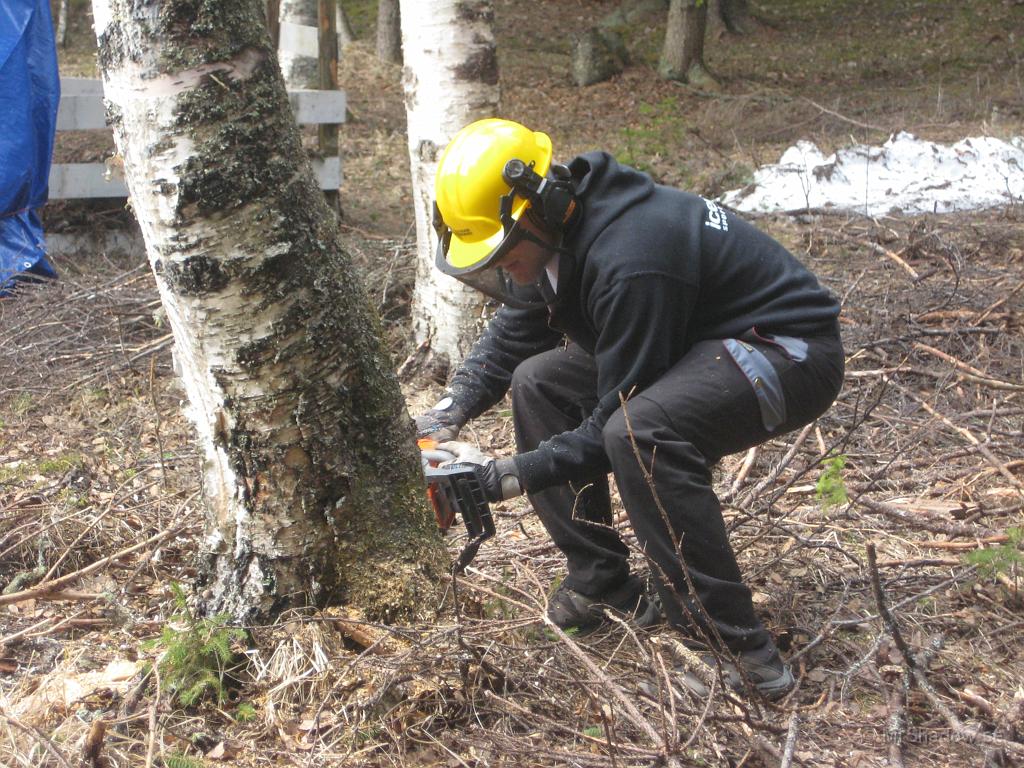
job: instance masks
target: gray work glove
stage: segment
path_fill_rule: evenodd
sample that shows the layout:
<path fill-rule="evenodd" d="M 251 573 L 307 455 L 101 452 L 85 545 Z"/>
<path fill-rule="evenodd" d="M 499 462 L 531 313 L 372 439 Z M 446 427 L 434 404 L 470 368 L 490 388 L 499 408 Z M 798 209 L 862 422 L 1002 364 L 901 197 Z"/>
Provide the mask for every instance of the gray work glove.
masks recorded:
<path fill-rule="evenodd" d="M 418 438 L 428 437 L 439 443 L 448 441 L 455 440 L 466 421 L 464 412 L 455 405 L 451 397 L 446 396 L 427 412 L 415 417 L 416 434 Z"/>
<path fill-rule="evenodd" d="M 451 462 L 455 460 L 454 454 L 435 448 L 429 449 L 421 449 L 421 464 L 425 472 L 430 466 L 440 466 Z"/>
<path fill-rule="evenodd" d="M 439 444 L 438 448 L 454 455 L 450 464 L 472 464 L 487 501 L 496 502 L 513 498 L 524 493 L 513 458 L 496 458 L 487 455 L 471 444 L 457 441 L 450 441 Z"/>

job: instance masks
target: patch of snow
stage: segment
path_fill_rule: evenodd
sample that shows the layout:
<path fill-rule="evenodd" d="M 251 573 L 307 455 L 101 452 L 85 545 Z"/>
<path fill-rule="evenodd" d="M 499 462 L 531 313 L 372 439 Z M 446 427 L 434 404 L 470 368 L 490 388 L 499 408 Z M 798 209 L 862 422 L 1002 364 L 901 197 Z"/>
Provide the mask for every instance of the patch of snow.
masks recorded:
<path fill-rule="evenodd" d="M 718 201 L 739 211 L 762 212 L 820 209 L 848 210 L 868 215 L 938 213 L 986 208 L 1024 202 L 1024 137 L 1015 137 L 1008 143 L 992 137 L 970 137 L 948 146 L 920 140 L 906 132 L 895 133 L 883 146 L 855 145 L 826 157 L 811 141 L 801 141 L 784 152 L 778 163 L 756 170 L 753 183 L 742 189 L 728 191 Z"/>

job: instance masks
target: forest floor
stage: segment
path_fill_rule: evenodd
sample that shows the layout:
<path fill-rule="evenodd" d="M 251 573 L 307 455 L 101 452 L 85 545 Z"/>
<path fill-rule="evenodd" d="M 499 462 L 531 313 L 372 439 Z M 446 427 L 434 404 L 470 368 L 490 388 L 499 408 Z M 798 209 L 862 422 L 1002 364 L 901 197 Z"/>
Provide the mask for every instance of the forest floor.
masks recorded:
<path fill-rule="evenodd" d="M 797 691 L 776 705 L 720 692 L 700 702 L 662 687 L 656 700 L 638 694 L 637 682 L 684 661 L 665 627 L 641 632 L 616 624 L 584 638 L 551 633 L 539 619 L 564 567 L 523 500 L 498 506 L 498 537 L 487 543 L 430 624 L 399 627 L 372 625 L 341 609 L 288 617 L 254 630 L 222 699 L 181 706 L 151 669 L 167 629 L 181 639 L 204 629 L 180 614 L 172 585 L 191 583 L 202 532 L 199 466 L 171 363 L 171 337 L 146 263 L 104 252 L 57 261 L 61 279 L 0 302 L 0 686 L 0 766 L 650 766 L 663 764 L 733 766 L 1024 765 L 1024 667 L 1021 533 L 1024 522 L 1024 205 L 992 210 L 937 216 L 764 216 L 756 222 L 790 247 L 842 300 L 847 383 L 835 406 L 811 427 L 722 462 L 715 472 L 736 551 L 763 617 L 799 676 Z M 831 149 L 854 142 L 880 143 L 900 128 L 936 141 L 1024 135 L 1024 4 L 1019 3 L 777 0 L 742 37 L 714 31 L 706 55 L 721 89 L 712 94 L 656 79 L 660 16 L 640 17 L 624 30 L 634 63 L 613 81 L 577 90 L 567 77 L 571 34 L 617 9 L 606 0 L 541 0 L 525 15 L 510 0 L 495 0 L 505 115 L 550 132 L 560 157 L 600 147 L 648 170 L 660 180 L 710 195 L 738 186 L 800 138 Z M 347 49 L 342 67 L 352 117 L 344 129 L 344 236 L 385 319 L 396 364 L 410 352 L 408 319 L 414 252 L 400 68 L 378 63 L 365 42 Z M 50 231 L 121 226 L 126 218 L 120 204 L 48 208 Z M 498 408 L 465 432 L 489 451 L 508 452 L 512 435 L 507 408 Z M 78 3 L 64 74 L 91 75 L 90 20 Z M 102 140 L 64 136 L 57 157 L 103 156 Z M 412 413 L 433 401 L 439 387 L 405 383 Z M 366 39 L 367 3 L 352 15 Z"/>

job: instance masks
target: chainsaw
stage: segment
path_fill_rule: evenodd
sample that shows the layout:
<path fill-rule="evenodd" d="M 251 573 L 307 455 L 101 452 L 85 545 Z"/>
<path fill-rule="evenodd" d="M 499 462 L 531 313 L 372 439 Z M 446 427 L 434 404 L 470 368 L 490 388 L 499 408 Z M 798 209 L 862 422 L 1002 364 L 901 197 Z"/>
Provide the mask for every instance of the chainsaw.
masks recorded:
<path fill-rule="evenodd" d="M 424 460 L 424 473 L 427 483 L 427 492 L 440 532 L 445 535 L 454 524 L 456 516 L 461 517 L 470 537 L 453 566 L 453 573 L 460 574 L 472 562 L 481 544 L 496 533 L 491 510 L 472 464 L 441 464 L 455 457 L 439 448 L 437 442 L 431 438 L 421 437 L 416 440 Z"/>

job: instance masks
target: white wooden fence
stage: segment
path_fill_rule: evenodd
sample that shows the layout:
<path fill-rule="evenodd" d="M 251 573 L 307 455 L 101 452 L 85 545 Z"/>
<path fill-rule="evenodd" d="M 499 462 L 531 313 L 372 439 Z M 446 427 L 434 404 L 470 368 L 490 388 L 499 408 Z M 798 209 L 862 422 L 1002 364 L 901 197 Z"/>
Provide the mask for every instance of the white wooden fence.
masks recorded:
<path fill-rule="evenodd" d="M 128 193 L 124 181 L 114 173 L 109 173 L 105 163 L 70 163 L 52 165 L 49 178 L 49 199 L 68 199 L 126 197 Z M 109 130 L 106 124 L 101 81 L 95 79 L 73 78 L 61 78 L 61 97 L 57 119 L 57 131 Z M 289 99 L 299 125 L 327 125 L 344 123 L 346 111 L 345 91 L 311 90 L 289 90 Z M 330 156 L 311 160 L 321 189 L 337 192 L 342 180 L 340 157 Z"/>

